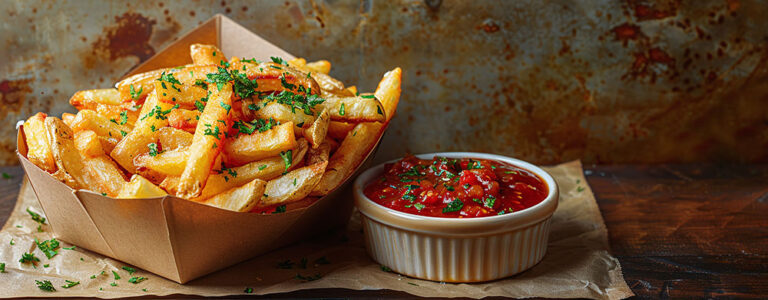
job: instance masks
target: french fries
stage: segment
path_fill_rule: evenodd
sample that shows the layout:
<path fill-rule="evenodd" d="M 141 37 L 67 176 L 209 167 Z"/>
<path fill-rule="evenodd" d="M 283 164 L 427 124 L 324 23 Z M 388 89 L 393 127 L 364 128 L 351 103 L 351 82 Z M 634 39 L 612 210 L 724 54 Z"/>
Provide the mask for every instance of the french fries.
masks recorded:
<path fill-rule="evenodd" d="M 224 148 L 224 153 L 228 163 L 238 165 L 264 158 L 278 155 L 283 152 L 296 148 L 297 145 L 294 133 L 294 126 L 292 122 L 288 122 L 276 126 L 264 132 L 256 132 L 252 134 L 242 134 L 230 139 Z"/>
<path fill-rule="evenodd" d="M 385 74 L 374 94 L 359 94 L 355 86 L 347 87 L 329 75 L 331 64 L 324 60 L 309 62 L 301 58 L 286 60 L 274 57 L 268 62 L 233 57 L 229 59 L 214 45 L 193 44 L 189 49 L 193 64 L 136 74 L 120 81 L 111 89 L 80 90 L 70 98 L 70 103 L 80 111 L 76 114 L 62 114 L 62 120 L 39 112 L 24 122 L 23 128 L 28 160 L 72 188 L 90 190 L 110 197 L 127 198 L 177 197 L 236 212 L 260 212 L 276 207 L 301 209 L 340 186 L 368 156 L 394 114 L 400 96 L 401 70 L 397 68 Z"/>
<path fill-rule="evenodd" d="M 117 196 L 117 198 L 145 198 L 162 197 L 168 194 L 165 191 L 148 180 L 140 175 L 136 174 L 131 179 L 128 183 L 124 184 Z"/>
<path fill-rule="evenodd" d="M 43 113 L 37 113 L 31 117 L 24 123 L 23 128 L 27 143 L 28 152 L 27 157 L 31 162 L 48 172 L 52 172 L 56 171 L 56 167 L 50 142 L 48 138 L 48 134 L 45 122 L 47 115 Z"/>
<path fill-rule="evenodd" d="M 314 165 L 300 168 L 292 171 L 281 177 L 271 180 L 267 183 L 264 195 L 258 206 L 267 206 L 279 204 L 283 204 L 297 201 L 302 199 L 309 195 L 312 190 L 317 184 L 326 168 L 328 162 L 321 162 Z"/>
<path fill-rule="evenodd" d="M 250 182 L 242 186 L 234 188 L 206 199 L 203 203 L 224 209 L 241 212 L 247 212 L 257 205 L 263 194 L 267 183 L 264 181 L 259 179 L 255 179 Z"/>
<path fill-rule="evenodd" d="M 357 122 L 384 122 L 386 118 L 382 104 L 371 94 L 357 96 L 347 97 L 327 96 L 323 104 L 330 112 L 331 119 L 336 121 Z"/>
<path fill-rule="evenodd" d="M 179 189 L 175 195 L 184 198 L 193 198 L 199 196 L 213 165 L 214 160 L 222 149 L 225 135 L 231 125 L 229 117 L 232 101 L 232 83 L 227 83 L 217 86 L 208 87 L 212 94 L 201 115 L 191 144 L 189 148 L 189 156 L 179 182 Z"/>

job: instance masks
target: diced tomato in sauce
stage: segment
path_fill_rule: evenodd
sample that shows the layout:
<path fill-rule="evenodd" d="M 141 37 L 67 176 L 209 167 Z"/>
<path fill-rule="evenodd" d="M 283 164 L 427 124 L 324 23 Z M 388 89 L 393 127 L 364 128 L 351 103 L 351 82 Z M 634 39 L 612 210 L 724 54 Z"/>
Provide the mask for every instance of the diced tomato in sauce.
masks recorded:
<path fill-rule="evenodd" d="M 466 158 L 460 159 L 437 157 L 431 160 L 424 160 L 411 156 L 406 156 L 402 160 L 385 166 L 385 173 L 365 187 L 364 194 L 373 201 L 386 207 L 411 214 L 435 217 L 458 218 L 467 218 L 491 216 L 517 212 L 538 204 L 548 196 L 548 185 L 533 172 L 502 162 L 490 160 Z"/>

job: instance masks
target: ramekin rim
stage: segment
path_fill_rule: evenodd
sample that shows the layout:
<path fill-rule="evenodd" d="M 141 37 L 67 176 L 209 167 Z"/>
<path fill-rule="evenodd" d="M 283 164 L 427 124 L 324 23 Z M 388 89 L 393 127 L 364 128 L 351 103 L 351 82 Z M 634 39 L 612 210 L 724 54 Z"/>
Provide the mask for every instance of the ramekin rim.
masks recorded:
<path fill-rule="evenodd" d="M 363 192 L 365 187 L 374 177 L 382 172 L 385 165 L 399 160 L 395 159 L 384 162 L 363 171 L 355 180 L 353 184 L 353 191 L 355 198 L 365 201 L 373 207 L 391 216 L 402 220 L 421 221 L 451 226 L 475 226 L 490 225 L 496 223 L 512 223 L 516 220 L 531 219 L 532 215 L 543 214 L 534 221 L 523 222 L 518 225 L 522 226 L 540 221 L 550 217 L 556 209 L 559 196 L 558 187 L 553 177 L 546 171 L 535 165 L 519 159 L 496 154 L 473 152 L 432 152 L 413 155 L 421 159 L 430 159 L 436 156 L 455 158 L 470 158 L 487 159 L 505 162 L 532 172 L 542 179 L 548 185 L 548 196 L 539 203 L 535 205 L 520 211 L 501 215 L 471 218 L 446 218 L 417 215 L 399 211 L 386 207 L 365 196 Z M 371 215 L 358 205 L 359 211 L 369 217 L 385 223 L 391 223 Z M 397 224 L 390 225 L 407 229 L 418 230 Z M 550 212 L 541 212 L 549 208 Z"/>

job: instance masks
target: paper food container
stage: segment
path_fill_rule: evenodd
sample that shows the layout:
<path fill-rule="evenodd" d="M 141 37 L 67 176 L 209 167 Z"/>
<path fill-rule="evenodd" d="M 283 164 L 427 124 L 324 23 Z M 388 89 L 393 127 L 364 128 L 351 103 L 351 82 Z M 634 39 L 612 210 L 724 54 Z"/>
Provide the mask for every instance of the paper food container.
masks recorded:
<path fill-rule="evenodd" d="M 351 182 L 363 165 L 367 165 L 377 146 L 373 147 L 352 176 L 332 192 L 308 206 L 277 214 L 240 213 L 221 209 L 171 196 L 143 199 L 113 199 L 91 191 L 72 189 L 26 159 L 27 149 L 22 129 L 18 129 L 17 154 L 56 237 L 61 240 L 125 262 L 177 282 L 183 283 L 294 242 L 346 224 L 352 211 L 353 200 L 349 191 Z M 226 55 L 267 60 L 273 55 L 289 59 L 295 57 L 225 17 L 218 15 L 184 36 L 139 66 L 126 76 L 154 69 L 191 63 L 189 56 L 189 46 L 194 43 L 216 44 Z"/>

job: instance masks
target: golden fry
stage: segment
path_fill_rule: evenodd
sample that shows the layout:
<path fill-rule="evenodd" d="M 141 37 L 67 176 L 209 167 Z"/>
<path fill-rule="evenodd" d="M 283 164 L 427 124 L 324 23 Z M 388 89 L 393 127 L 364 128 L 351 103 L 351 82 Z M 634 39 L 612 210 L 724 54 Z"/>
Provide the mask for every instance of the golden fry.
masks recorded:
<path fill-rule="evenodd" d="M 386 120 L 383 105 L 372 95 L 369 94 L 365 95 L 346 97 L 340 97 L 333 95 L 329 95 L 324 99 L 326 100 L 322 105 L 328 109 L 332 120 L 338 121 L 355 122 L 382 122 Z"/>
<path fill-rule="evenodd" d="M 192 144 L 189 148 L 189 156 L 184 170 L 180 178 L 178 191 L 176 191 L 176 195 L 180 197 L 189 199 L 199 196 L 201 193 L 214 161 L 223 147 L 224 133 L 228 131 L 231 125 L 231 122 L 228 116 L 230 112 L 232 103 L 232 84 L 228 83 L 221 86 L 221 90 L 215 86 L 208 87 L 213 92 L 200 117 L 193 139 Z"/>
<path fill-rule="evenodd" d="M 136 199 L 147 198 L 161 197 L 167 195 L 165 191 L 154 184 L 145 178 L 140 175 L 136 174 L 131 179 L 128 183 L 124 184 L 121 189 L 116 198 L 132 198 Z"/>
<path fill-rule="evenodd" d="M 146 102 L 141 112 L 141 116 L 133 129 L 124 137 L 120 141 L 111 152 L 110 156 L 124 168 L 132 173 L 136 173 L 136 168 L 133 164 L 134 157 L 138 155 L 149 151 L 148 145 L 154 142 L 153 132 L 168 125 L 167 115 L 171 112 L 173 106 L 169 104 L 157 101 L 156 93 L 153 91 L 147 98 Z"/>
<path fill-rule="evenodd" d="M 194 65 L 221 65 L 223 66 L 222 62 L 226 63 L 227 60 L 223 53 L 217 47 L 213 45 L 199 44 L 191 44 L 190 47 L 190 52 L 192 60 Z"/>
<path fill-rule="evenodd" d="M 299 201 L 309 195 L 320 180 L 328 162 L 321 162 L 316 164 L 296 169 L 280 177 L 269 181 L 266 186 L 263 197 L 258 205 L 262 207 Z"/>
<path fill-rule="evenodd" d="M 178 129 L 183 130 L 187 132 L 194 133 L 197 126 L 198 120 L 201 113 L 197 110 L 176 109 L 172 110 L 168 117 L 169 126 Z"/>
<path fill-rule="evenodd" d="M 56 171 L 56 166 L 50 142 L 48 138 L 48 134 L 45 122 L 47 115 L 44 113 L 37 113 L 31 117 L 24 123 L 23 128 L 25 138 L 28 151 L 27 153 L 27 157 L 31 162 L 47 172 L 52 172 Z"/>
<path fill-rule="evenodd" d="M 264 132 L 256 132 L 252 134 L 241 134 L 233 138 L 229 139 L 223 150 L 229 164 L 237 165 L 277 155 L 285 151 L 296 148 L 297 145 L 294 133 L 294 126 L 292 122 L 288 122 L 276 126 Z"/>
<path fill-rule="evenodd" d="M 261 199 L 267 184 L 265 181 L 259 179 L 255 179 L 243 185 L 218 194 L 203 201 L 202 203 L 212 206 L 233 211 L 242 212 L 247 212 L 256 206 L 259 200 Z"/>
<path fill-rule="evenodd" d="M 347 177 L 351 176 L 356 167 L 360 165 L 378 141 L 379 133 L 383 127 L 383 123 L 372 122 L 368 123 L 361 123 L 355 126 L 348 134 L 334 154 L 331 157 L 328 164 L 328 169 L 322 177 L 319 183 L 312 192 L 312 195 L 325 195 L 340 185 Z"/>

